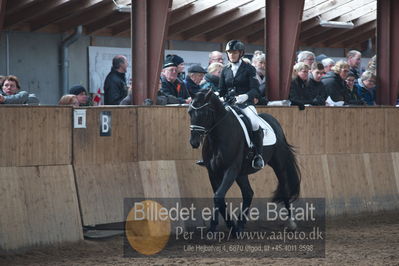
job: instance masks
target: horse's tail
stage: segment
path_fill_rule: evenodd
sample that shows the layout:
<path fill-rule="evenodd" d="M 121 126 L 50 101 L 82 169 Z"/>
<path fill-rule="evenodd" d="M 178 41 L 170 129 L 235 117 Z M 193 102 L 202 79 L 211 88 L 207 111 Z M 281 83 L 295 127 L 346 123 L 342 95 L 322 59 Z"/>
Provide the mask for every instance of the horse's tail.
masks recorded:
<path fill-rule="evenodd" d="M 296 159 L 294 147 L 288 143 L 280 123 L 274 117 L 269 114 L 263 114 L 260 115 L 264 120 L 270 124 L 275 132 L 277 140 L 275 149 L 272 158 L 269 163 L 274 170 L 278 179 L 278 185 L 273 197 L 273 201 L 278 203 L 282 202 L 286 203 L 287 202 L 291 203 L 298 198 L 300 193 L 301 173 Z"/>
<path fill-rule="evenodd" d="M 279 169 L 286 172 L 281 176 L 283 180 L 279 177 L 278 187 L 274 193 L 273 201 L 278 203 L 281 202 L 289 201 L 289 203 L 294 202 L 298 198 L 300 193 L 301 173 L 296 159 L 294 147 L 286 142 L 285 137 L 282 144 L 285 147 L 281 149 L 282 155 L 280 158 L 285 158 L 284 165 Z"/>

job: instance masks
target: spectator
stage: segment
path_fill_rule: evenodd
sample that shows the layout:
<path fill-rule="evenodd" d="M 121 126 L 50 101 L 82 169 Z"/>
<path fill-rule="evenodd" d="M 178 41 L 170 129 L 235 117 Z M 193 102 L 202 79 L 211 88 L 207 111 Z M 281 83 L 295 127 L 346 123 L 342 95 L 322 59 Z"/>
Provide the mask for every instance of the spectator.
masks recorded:
<path fill-rule="evenodd" d="M 256 77 L 258 80 L 260 84 L 265 83 L 266 79 L 266 61 L 265 63 L 266 58 L 264 53 L 260 51 L 256 51 L 252 59 L 252 65 L 255 67 L 256 71 Z"/>
<path fill-rule="evenodd" d="M 120 101 L 127 96 L 127 88 L 126 77 L 125 73 L 127 72 L 128 65 L 127 58 L 122 55 L 118 55 L 113 58 L 111 71 L 107 76 L 104 83 L 104 101 L 105 105 L 119 105 Z"/>
<path fill-rule="evenodd" d="M 351 73 L 350 72 L 345 80 L 346 86 L 349 92 L 350 98 L 349 102 L 348 103 L 352 105 L 364 105 L 365 103 L 366 102 L 362 101 L 358 95 L 357 90 L 354 85 L 355 81 L 355 78 L 353 74 Z"/>
<path fill-rule="evenodd" d="M 259 90 L 260 94 L 259 99 L 255 97 L 254 101 L 256 105 L 267 105 L 268 102 L 266 92 L 267 94 L 266 87 L 266 59 L 265 54 L 261 51 L 255 51 L 252 60 L 252 65 L 255 67 L 256 71 L 256 77 L 258 80 L 260 85 L 259 86 Z"/>
<path fill-rule="evenodd" d="M 322 65 L 323 63 L 324 69 L 324 73 L 323 75 L 331 71 L 332 67 L 334 67 L 335 63 L 336 62 L 332 59 L 330 58 L 326 58 L 321 61 Z"/>
<path fill-rule="evenodd" d="M 198 92 L 201 88 L 199 85 L 202 80 L 207 72 L 199 65 L 192 65 L 188 70 L 188 76 L 187 76 L 185 81 L 186 87 L 190 94 L 194 94 Z"/>
<path fill-rule="evenodd" d="M 86 89 L 82 86 L 80 85 L 76 85 L 69 89 L 69 94 L 71 94 L 76 95 L 80 106 L 92 106 L 93 104 L 87 93 Z"/>
<path fill-rule="evenodd" d="M 349 72 L 349 66 L 347 62 L 343 61 L 338 61 L 332 69 L 333 70 L 329 72 L 324 76 L 320 79 L 326 88 L 327 95 L 331 97 L 332 100 L 336 102 L 339 101 L 344 101 L 346 104 L 348 100 L 349 102 L 350 97 L 348 93 L 348 89 L 346 87 L 345 80 Z"/>
<path fill-rule="evenodd" d="M 159 92 L 159 96 L 164 96 L 166 100 L 161 102 L 166 104 L 177 103 L 183 104 L 189 102 L 189 95 L 186 87 L 184 83 L 179 81 L 177 78 L 177 68 L 176 64 L 169 59 L 166 59 L 164 63 L 162 72 L 161 79 L 162 84 Z"/>
<path fill-rule="evenodd" d="M 2 84 L 5 79 L 5 76 L 1 75 L 0 76 L 0 84 Z"/>
<path fill-rule="evenodd" d="M 128 90 L 128 95 L 121 101 L 119 105 L 133 105 L 133 98 L 132 91 L 132 87 L 130 86 Z"/>
<path fill-rule="evenodd" d="M 299 53 L 297 57 L 297 62 L 304 62 L 306 64 L 310 67 L 313 63 L 315 60 L 315 54 L 313 52 L 307 51 L 303 51 Z"/>
<path fill-rule="evenodd" d="M 1 86 L 2 90 L 0 96 L 0 103 L 3 104 L 28 104 L 35 105 L 39 104 L 39 100 L 34 94 L 30 94 L 26 91 L 22 91 L 17 77 L 12 75 L 10 75 L 5 77 L 3 81 Z"/>
<path fill-rule="evenodd" d="M 223 64 L 216 62 L 209 64 L 207 74 L 205 74 L 204 78 L 200 84 L 201 89 L 211 89 L 215 92 L 219 92 L 219 85 L 220 75 L 223 68 Z"/>
<path fill-rule="evenodd" d="M 310 68 L 305 62 L 300 62 L 294 65 L 293 70 L 291 86 L 289 97 L 292 105 L 298 105 L 302 110 L 304 107 L 304 105 L 324 105 L 325 99 L 325 94 L 320 87 L 323 85 L 317 85 L 315 80 L 309 79 L 309 72 Z M 321 75 L 321 71 L 316 68 L 315 72 L 319 73 L 314 75 L 320 79 Z M 324 68 L 320 63 L 319 67 Z M 312 86 L 310 86 L 310 82 L 312 82 Z"/>
<path fill-rule="evenodd" d="M 368 104 L 366 105 L 375 105 L 376 85 L 376 75 L 375 75 L 370 71 L 365 71 L 362 75 L 360 79 L 359 77 L 358 83 L 355 87 L 360 98 L 362 100 Z"/>
<path fill-rule="evenodd" d="M 209 62 L 208 66 L 209 65 L 216 62 L 219 63 L 224 64 L 224 60 L 223 55 L 221 52 L 217 51 L 212 51 L 214 52 L 209 53 Z"/>
<path fill-rule="evenodd" d="M 308 89 L 310 97 L 313 101 L 309 104 L 321 106 L 319 105 L 325 105 L 325 102 L 327 97 L 326 90 L 324 85 L 321 81 L 324 71 L 324 66 L 322 63 L 318 63 L 314 62 L 311 67 L 311 73 L 309 74 L 308 85 Z"/>
<path fill-rule="evenodd" d="M 79 107 L 80 105 L 80 103 L 77 96 L 73 94 L 68 94 L 61 97 L 58 103 L 58 105 L 70 105 L 75 107 Z"/>
<path fill-rule="evenodd" d="M 177 77 L 181 83 L 182 82 L 185 80 L 185 68 L 184 59 L 181 57 L 177 55 L 167 55 L 166 58 L 167 59 L 173 62 L 177 67 L 178 74 Z"/>
<path fill-rule="evenodd" d="M 360 71 L 361 57 L 361 53 L 360 52 L 355 50 L 352 50 L 348 52 L 347 57 L 347 61 L 349 65 L 350 68 L 349 69 L 351 73 L 355 76 L 355 86 L 357 82 L 357 81 L 360 77 L 361 74 Z"/>

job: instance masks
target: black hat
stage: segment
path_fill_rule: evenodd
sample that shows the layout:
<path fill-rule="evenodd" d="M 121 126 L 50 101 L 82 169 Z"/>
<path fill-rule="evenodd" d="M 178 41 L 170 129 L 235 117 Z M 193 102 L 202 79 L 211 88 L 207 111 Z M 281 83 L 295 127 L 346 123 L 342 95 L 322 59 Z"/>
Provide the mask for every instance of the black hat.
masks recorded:
<path fill-rule="evenodd" d="M 85 92 L 87 95 L 87 93 L 86 89 L 82 86 L 80 85 L 76 85 L 69 89 L 69 94 L 78 95 L 83 92 Z"/>
<path fill-rule="evenodd" d="M 184 63 L 184 59 L 181 57 L 177 55 L 167 55 L 166 57 L 167 61 L 169 59 L 177 65 L 175 66 L 181 65 L 179 64 Z"/>
<path fill-rule="evenodd" d="M 207 71 L 199 65 L 193 65 L 188 68 L 188 73 L 205 73 L 203 74 L 207 73 Z"/>
<path fill-rule="evenodd" d="M 177 66 L 171 59 L 167 57 L 164 62 L 163 67 L 164 68 L 170 67 L 172 66 L 177 67 Z"/>

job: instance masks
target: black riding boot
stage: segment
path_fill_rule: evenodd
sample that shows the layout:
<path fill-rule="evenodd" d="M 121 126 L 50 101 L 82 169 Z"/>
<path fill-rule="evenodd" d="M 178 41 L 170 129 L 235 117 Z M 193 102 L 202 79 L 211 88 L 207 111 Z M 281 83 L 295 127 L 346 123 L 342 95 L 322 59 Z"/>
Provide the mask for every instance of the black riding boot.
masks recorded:
<path fill-rule="evenodd" d="M 256 154 L 253 159 L 252 163 L 252 167 L 255 169 L 262 169 L 264 166 L 264 162 L 262 157 L 263 147 L 263 136 L 264 136 L 262 127 L 261 129 L 260 127 L 257 131 L 253 131 L 253 142 L 255 146 L 255 150 Z"/>

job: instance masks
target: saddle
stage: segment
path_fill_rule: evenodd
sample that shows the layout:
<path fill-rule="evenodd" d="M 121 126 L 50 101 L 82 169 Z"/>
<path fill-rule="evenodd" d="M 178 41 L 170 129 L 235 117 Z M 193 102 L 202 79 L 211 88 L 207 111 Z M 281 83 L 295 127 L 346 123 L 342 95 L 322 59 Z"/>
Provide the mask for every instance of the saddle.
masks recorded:
<path fill-rule="evenodd" d="M 251 141 L 253 136 L 252 125 L 250 119 L 246 116 L 245 115 L 238 106 L 233 105 L 231 106 L 230 106 L 237 114 L 243 122 L 245 126 L 246 130 L 248 133 L 250 139 Z M 252 146 L 252 142 L 251 144 L 247 146 Z"/>
<path fill-rule="evenodd" d="M 239 107 L 232 105 L 230 105 L 226 107 L 226 109 L 232 112 L 236 117 L 240 123 L 244 133 L 247 143 L 248 147 L 250 148 L 253 146 L 251 141 L 253 133 L 252 128 L 252 124 L 249 118 L 243 113 Z M 264 133 L 263 146 L 275 145 L 276 141 L 276 136 L 273 129 L 272 128 L 265 120 L 260 117 L 258 117 L 258 121 L 261 128 L 263 129 Z"/>

